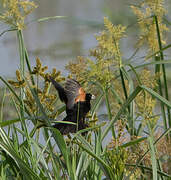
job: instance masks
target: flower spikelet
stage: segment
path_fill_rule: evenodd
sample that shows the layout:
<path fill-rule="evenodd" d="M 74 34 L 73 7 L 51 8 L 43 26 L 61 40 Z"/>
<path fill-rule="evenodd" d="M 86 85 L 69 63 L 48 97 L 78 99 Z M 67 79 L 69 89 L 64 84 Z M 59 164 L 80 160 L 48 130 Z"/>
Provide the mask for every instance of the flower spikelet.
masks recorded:
<path fill-rule="evenodd" d="M 2 7 L 1 5 L 2 11 L 0 15 L 0 20 L 6 23 L 19 30 L 23 29 L 24 27 L 24 21 L 27 15 L 31 13 L 37 6 L 33 1 L 25 0 L 2 0 Z"/>
<path fill-rule="evenodd" d="M 159 117 L 158 116 L 154 116 L 154 110 L 156 106 L 156 99 L 153 98 L 148 92 L 144 91 L 140 93 L 139 94 L 136 99 L 136 104 L 138 109 L 138 113 L 143 119 L 143 123 L 141 124 L 145 125 L 147 121 L 149 121 L 152 127 L 152 129 L 155 125 Z M 157 85 L 157 79 L 156 75 L 152 75 L 150 71 L 147 69 L 145 69 L 141 72 L 140 77 L 141 83 L 147 87 L 153 89 L 155 89 Z"/>
<path fill-rule="evenodd" d="M 8 80 L 9 83 L 13 86 L 17 88 L 20 88 L 25 86 L 26 84 L 24 79 L 22 79 L 21 75 L 19 70 L 16 70 L 16 77 L 18 81 Z"/>
<path fill-rule="evenodd" d="M 27 73 L 25 73 L 26 77 L 23 79 L 21 75 L 19 70 L 16 71 L 16 77 L 17 81 L 8 80 L 10 81 L 8 81 L 11 85 L 15 87 L 20 88 L 24 87 L 25 96 L 24 97 L 23 101 L 29 113 L 34 115 L 40 112 L 39 108 L 36 103 L 35 96 L 37 96 L 37 97 L 47 113 L 48 117 L 56 117 L 58 114 L 57 110 L 54 111 L 55 107 L 56 95 L 50 93 L 50 87 L 49 75 L 57 81 L 63 81 L 65 78 L 62 76 L 60 71 L 56 71 L 55 67 L 50 74 L 45 72 L 48 68 L 47 66 L 42 66 L 42 63 L 38 57 L 36 60 L 36 65 L 31 72 L 31 74 Z M 37 80 L 35 83 L 34 78 L 35 75 Z M 27 80 L 27 83 L 24 81 Z"/>
<path fill-rule="evenodd" d="M 103 53 L 103 58 L 114 58 L 114 59 L 120 67 L 122 65 L 121 58 L 121 54 L 119 44 L 119 42 L 122 37 L 124 37 L 124 35 L 126 27 L 121 25 L 115 26 L 105 17 L 104 19 L 104 23 L 106 30 L 102 32 L 101 33 L 100 35 L 96 36 L 96 38 L 98 42 L 98 48 L 100 51 L 102 55 Z"/>
<path fill-rule="evenodd" d="M 70 62 L 67 66 L 66 68 L 70 71 L 72 76 L 75 76 L 78 81 L 81 82 L 85 83 L 86 79 L 86 82 L 91 81 L 100 83 L 104 88 L 108 87 L 115 77 L 115 73 L 118 69 L 115 67 L 122 66 L 121 50 L 120 52 L 119 42 L 122 37 L 124 37 L 125 27 L 120 25 L 116 26 L 115 26 L 106 18 L 104 18 L 104 22 L 105 30 L 100 33 L 100 34 L 95 36 L 97 40 L 97 45 L 94 49 L 90 49 L 90 57 L 78 57 L 75 62 Z"/>
<path fill-rule="evenodd" d="M 88 67 L 87 60 L 86 58 L 80 56 L 79 55 L 75 61 L 68 62 L 70 63 L 66 66 L 66 69 L 70 71 L 72 76 L 73 74 L 77 80 L 81 83 L 82 83 L 86 80 L 85 79 L 87 72 L 86 72 Z"/>
<path fill-rule="evenodd" d="M 32 74 L 36 74 L 39 75 L 44 78 L 45 76 L 45 70 L 49 69 L 48 68 L 47 66 L 42 67 L 42 64 L 39 58 L 37 58 L 36 61 L 36 65 L 33 70 L 32 73 Z"/>
<path fill-rule="evenodd" d="M 114 179 L 118 177 L 122 177 L 124 173 L 125 168 L 125 164 L 128 157 L 128 154 L 125 148 L 123 148 L 117 147 L 119 148 L 115 148 L 110 150 L 108 149 L 105 153 L 105 157 L 107 158 L 105 158 L 109 166 L 110 166 L 113 173 L 112 175 Z"/>
<path fill-rule="evenodd" d="M 138 22 L 141 32 L 140 37 L 138 43 L 139 46 L 141 46 L 146 43 L 148 43 L 147 44 L 149 48 L 148 53 L 150 53 L 155 52 L 159 50 L 158 38 L 156 26 L 154 19 L 154 16 L 158 17 L 157 18 L 160 31 L 161 40 L 162 44 L 166 44 L 166 42 L 163 37 L 164 32 L 167 31 L 168 31 L 168 29 L 165 24 L 162 23 L 162 19 L 166 12 L 166 11 L 164 8 L 164 1 L 162 0 L 157 0 L 159 1 L 153 0 L 146 0 L 142 2 L 141 2 L 139 6 L 131 6 L 135 15 L 137 16 Z"/>

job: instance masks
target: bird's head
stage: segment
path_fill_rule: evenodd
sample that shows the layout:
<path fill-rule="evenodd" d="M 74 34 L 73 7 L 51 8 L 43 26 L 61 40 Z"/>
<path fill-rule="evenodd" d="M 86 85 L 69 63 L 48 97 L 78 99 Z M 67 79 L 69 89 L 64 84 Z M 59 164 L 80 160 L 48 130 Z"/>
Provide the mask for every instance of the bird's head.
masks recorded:
<path fill-rule="evenodd" d="M 86 101 L 89 101 L 95 99 L 95 96 L 93 94 L 89 93 L 86 94 L 86 99 L 85 97 Z"/>

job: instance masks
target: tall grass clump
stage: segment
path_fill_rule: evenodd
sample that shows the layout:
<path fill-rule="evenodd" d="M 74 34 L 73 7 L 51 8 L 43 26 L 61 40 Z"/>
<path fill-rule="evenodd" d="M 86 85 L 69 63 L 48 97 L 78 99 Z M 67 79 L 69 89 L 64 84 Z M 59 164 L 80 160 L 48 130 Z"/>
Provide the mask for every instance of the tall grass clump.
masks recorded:
<path fill-rule="evenodd" d="M 19 68 L 16 72 L 16 76 L 15 80 L 7 80 L 0 76 L 0 80 L 4 83 L 5 88 L 1 88 L 0 96 L 1 100 L 0 105 L 0 179 L 70 179 L 74 180 L 87 179 L 110 179 L 114 180 L 131 179 L 160 179 L 165 180 L 171 178 L 171 144 L 170 140 L 171 121 L 170 112 L 171 104 L 169 100 L 168 82 L 167 77 L 166 64 L 171 63 L 171 60 L 165 59 L 164 52 L 171 47 L 166 41 L 165 33 L 170 29 L 163 22 L 163 18 L 166 13 L 163 0 L 146 0 L 130 7 L 137 18 L 136 28 L 140 28 L 136 46 L 140 50 L 145 47 L 146 53 L 141 64 L 136 66 L 134 62 L 134 56 L 125 60 L 121 44 L 121 40 L 127 36 L 127 27 L 120 25 L 114 25 L 106 16 L 104 19 L 104 30 L 95 36 L 97 41 L 97 46 L 92 49 L 87 57 L 79 57 L 65 66 L 70 73 L 69 77 L 73 77 L 81 83 L 85 89 L 89 89 L 97 97 L 92 106 L 91 111 L 87 117 L 88 128 L 66 136 L 62 136 L 58 130 L 52 127 L 52 123 L 60 123 L 60 121 L 56 122 L 65 109 L 65 106 L 59 103 L 59 98 L 48 80 L 50 75 L 58 82 L 63 83 L 65 80 L 60 71 L 53 69 L 49 72 L 47 66 L 43 66 L 40 59 L 36 57 L 36 65 L 31 67 L 28 53 L 24 43 L 23 28 L 27 28 L 24 22 L 25 17 L 37 6 L 33 1 L 5 0 L 1 0 L 1 8 L 0 19 L 10 27 L 0 35 L 12 30 L 16 32 L 19 49 Z M 6 109 L 10 107 L 12 113 L 7 116 Z M 100 107 L 102 106 L 107 111 L 101 112 Z M 86 135 L 82 136 L 85 131 Z M 44 18 L 47 20 L 52 18 Z"/>

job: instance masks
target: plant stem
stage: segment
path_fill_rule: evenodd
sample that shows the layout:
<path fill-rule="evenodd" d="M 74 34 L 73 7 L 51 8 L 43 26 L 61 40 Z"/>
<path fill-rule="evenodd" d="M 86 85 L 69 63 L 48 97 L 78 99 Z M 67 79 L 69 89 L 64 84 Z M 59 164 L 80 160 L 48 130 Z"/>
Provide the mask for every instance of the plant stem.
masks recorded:
<path fill-rule="evenodd" d="M 159 25 L 157 16 L 155 14 L 154 18 L 156 26 L 158 41 L 158 42 L 160 53 L 161 60 L 164 60 L 164 57 L 162 49 L 162 45 L 160 33 Z M 167 84 L 167 80 L 165 66 L 166 65 L 162 64 L 162 69 L 164 84 L 165 96 L 168 101 L 169 101 L 168 89 Z M 170 110 L 171 109 L 167 108 L 167 114 L 169 127 L 171 127 L 171 119 Z M 167 125 L 166 123 L 165 121 L 165 125 Z M 167 127 L 164 128 L 167 129 Z"/>

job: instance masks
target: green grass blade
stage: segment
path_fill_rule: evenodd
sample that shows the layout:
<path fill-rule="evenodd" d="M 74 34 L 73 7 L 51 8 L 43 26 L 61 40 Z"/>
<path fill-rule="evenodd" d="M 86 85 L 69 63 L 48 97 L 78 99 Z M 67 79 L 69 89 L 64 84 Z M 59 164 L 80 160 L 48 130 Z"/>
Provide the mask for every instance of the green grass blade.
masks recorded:
<path fill-rule="evenodd" d="M 108 113 L 108 117 L 109 121 L 111 120 L 112 116 L 110 104 L 108 96 L 108 89 L 105 89 L 104 92 L 105 97 L 105 101 Z M 116 135 L 115 132 L 114 127 L 110 128 L 112 129 L 112 135 L 115 139 Z"/>
<path fill-rule="evenodd" d="M 128 176 L 128 179 L 132 173 L 134 173 L 135 170 L 141 163 L 150 150 L 148 149 L 142 156 L 140 159 L 138 159 L 136 164 L 134 168 Z M 170 134 L 171 128 L 169 128 L 155 141 L 153 145 L 154 145 L 160 141 L 160 139 L 162 139 L 165 135 L 166 137 L 169 132 Z"/>
<path fill-rule="evenodd" d="M 158 19 L 156 15 L 154 15 L 154 18 L 156 26 L 158 41 L 159 48 L 160 50 L 160 54 L 161 60 L 165 61 L 164 60 L 164 55 L 162 49 L 162 42 L 160 32 L 159 26 Z M 166 99 L 169 101 L 168 88 L 167 82 L 166 71 L 165 66 L 166 65 L 162 64 L 162 72 L 163 78 L 164 84 L 163 82 L 164 86 L 164 90 Z M 171 127 L 171 117 L 170 110 L 167 106 L 167 114 L 169 127 Z"/>
<path fill-rule="evenodd" d="M 141 142 L 147 139 L 147 137 L 141 137 L 143 138 L 139 138 L 135 140 L 129 141 L 129 142 L 122 145 L 120 146 L 125 148 L 131 146 L 132 146 Z"/>
<path fill-rule="evenodd" d="M 171 175 L 168 174 L 164 172 L 157 170 L 157 173 L 162 176 L 170 179 L 171 177 Z M 145 170 L 147 170 L 151 172 L 152 172 L 152 168 L 140 165 L 137 166 L 137 167 L 141 168 Z M 137 164 L 126 164 L 126 166 L 131 167 L 129 166 L 136 167 L 136 165 Z"/>
<path fill-rule="evenodd" d="M 103 140 L 113 125 L 119 118 L 120 116 L 125 110 L 134 99 L 142 89 L 140 86 L 137 86 L 133 93 L 130 95 L 126 101 L 121 107 L 119 111 L 115 117 L 113 118 L 105 129 L 102 135 L 102 139 L 100 140 L 104 141 Z"/>
<path fill-rule="evenodd" d="M 124 92 L 125 98 L 126 100 L 128 97 L 127 90 L 125 84 L 123 73 L 122 70 L 123 72 L 123 68 L 118 69 L 120 70 L 120 74 L 122 86 Z"/>
<path fill-rule="evenodd" d="M 99 95 L 96 100 L 92 108 L 91 109 L 92 114 L 94 114 L 96 110 L 97 108 L 98 110 L 99 105 L 100 105 L 104 95 L 104 93 L 103 93 Z"/>
<path fill-rule="evenodd" d="M 9 84 L 9 83 L 0 76 L 0 80 L 5 84 L 15 97 L 21 104 L 21 101 L 19 97 L 15 92 L 15 91 Z"/>
<path fill-rule="evenodd" d="M 147 139 L 148 139 L 149 143 L 151 158 L 152 165 L 153 179 L 157 179 L 157 163 L 156 159 L 155 150 L 154 144 L 153 137 L 151 134 Z"/>
<path fill-rule="evenodd" d="M 0 123 L 2 123 L 3 119 L 3 112 L 4 104 L 6 93 L 6 89 L 5 87 L 3 94 L 1 102 L 0 113 Z M 1 98 L 1 97 L 0 96 L 0 98 Z"/>
<path fill-rule="evenodd" d="M 171 103 L 167 100 L 154 91 L 150 88 L 147 87 L 143 85 L 140 86 L 140 87 L 145 90 L 149 93 L 154 97 L 160 101 L 164 104 L 169 108 L 171 108 Z"/>
<path fill-rule="evenodd" d="M 110 89 L 114 97 L 117 101 L 117 103 L 121 105 L 122 103 L 123 105 L 123 102 L 119 95 L 118 94 L 115 90 L 113 86 L 111 86 Z"/>
<path fill-rule="evenodd" d="M 165 108 L 162 102 L 160 102 L 162 116 L 165 129 L 169 128 L 167 127 L 168 125 L 167 126 L 167 121 L 166 117 Z M 163 96 L 162 87 L 161 78 L 160 76 L 157 80 L 158 86 L 156 88 L 156 92 L 158 90 L 161 96 Z M 160 64 L 156 64 L 155 67 L 155 73 L 156 77 L 161 71 L 160 68 L 161 70 L 160 66 L 161 68 Z M 156 56 L 155 59 L 157 61 L 159 61 L 160 57 Z"/>
<path fill-rule="evenodd" d="M 131 65 L 134 69 L 135 70 L 136 69 L 143 68 L 147 66 L 159 64 L 171 64 L 171 60 L 167 60 L 163 61 L 151 61 L 151 62 L 139 65 L 133 67 L 131 64 L 128 64 L 129 67 Z M 128 71 L 128 72 L 132 71 L 132 69 L 131 67 Z M 118 77 L 119 77 L 119 76 L 118 75 Z"/>
<path fill-rule="evenodd" d="M 128 123 L 130 131 L 131 136 L 132 135 L 135 135 L 136 132 L 135 129 L 134 112 L 134 101 L 132 101 L 129 106 L 128 110 L 129 110 L 128 118 L 126 119 L 128 119 Z M 129 96 L 134 90 L 134 84 L 132 79 L 129 74 L 125 69 L 126 68 L 122 68 L 122 70 L 124 74 L 128 81 L 129 89 Z"/>
<path fill-rule="evenodd" d="M 67 18 L 67 16 L 52 16 L 50 17 L 45 17 L 37 20 L 37 22 L 42 22 L 51 20 L 63 18 Z"/>
<path fill-rule="evenodd" d="M 20 118 L 15 118 L 17 119 L 7 120 L 0 123 L 0 127 L 3 127 L 8 126 L 21 121 L 21 118 L 20 120 Z M 25 119 L 22 119 L 23 120 L 26 120 L 28 118 L 23 118 Z"/>
<path fill-rule="evenodd" d="M 46 114 L 46 113 L 43 106 L 40 101 L 38 96 L 34 88 L 31 88 L 31 87 L 27 81 L 28 88 L 29 87 L 32 94 L 38 107 L 39 108 L 41 113 L 42 113 L 43 117 L 42 119 L 46 126 L 51 126 L 51 123 L 47 115 Z"/>
<path fill-rule="evenodd" d="M 17 152 L 15 152 L 14 148 L 9 139 L 6 135 L 4 131 L 3 131 L 1 127 L 0 130 L 0 139 L 1 139 L 0 143 L 0 147 L 10 156 L 11 156 L 12 160 L 13 158 L 14 160 L 17 164 L 20 169 L 21 172 L 26 179 L 29 179 L 29 177 L 32 179 L 37 178 L 35 179 L 40 179 L 38 175 L 24 162 L 22 158 L 20 158 Z"/>
<path fill-rule="evenodd" d="M 81 154 L 81 156 L 80 156 L 76 171 L 76 176 L 78 180 L 81 179 L 85 179 L 83 178 L 84 174 L 87 170 L 88 165 L 91 163 L 91 158 L 87 156 L 89 155 L 87 153 L 82 151 Z"/>
<path fill-rule="evenodd" d="M 72 169 L 70 157 L 70 154 L 67 146 L 62 135 L 61 134 L 57 129 L 53 128 L 49 128 L 53 134 L 52 135 L 54 138 L 62 154 L 64 159 L 67 166 L 68 171 L 69 175 L 71 178 L 72 179 L 74 179 L 73 172 L 72 174 Z"/>
<path fill-rule="evenodd" d="M 40 179 L 38 175 L 21 159 L 23 158 L 20 158 L 14 150 L 2 142 L 0 142 L 0 147 L 9 155 L 10 155 L 12 159 L 14 159 L 20 169 L 21 172 L 26 179 L 35 179 L 39 180 Z"/>
<path fill-rule="evenodd" d="M 107 123 L 105 122 L 104 122 L 100 124 L 95 126 L 84 129 L 80 130 L 76 133 L 75 133 L 74 137 L 78 137 L 76 136 L 79 135 L 82 133 L 94 130 L 96 130 L 102 127 Z"/>
<path fill-rule="evenodd" d="M 29 74 L 31 78 L 32 85 L 35 85 L 34 78 L 33 77 L 31 68 L 28 55 L 26 48 L 25 49 L 24 53 L 27 66 L 29 73 Z"/>
<path fill-rule="evenodd" d="M 23 104 L 21 99 L 20 98 L 15 92 L 15 90 L 11 87 L 7 81 L 5 81 L 0 75 L 0 80 L 5 84 L 14 96 L 16 98 L 20 105 L 21 108 Z M 27 108 L 26 107 L 24 108 L 27 114 L 30 115 L 30 114 Z"/>
<path fill-rule="evenodd" d="M 160 49 L 160 50 L 156 52 L 151 55 L 147 56 L 146 60 L 147 59 L 149 59 L 164 51 L 165 50 L 169 49 L 170 47 L 171 49 L 171 44 L 170 44 L 166 46 L 165 47 Z"/>
<path fill-rule="evenodd" d="M 0 37 L 6 33 L 11 31 L 15 31 L 19 30 L 15 28 L 11 28 L 9 29 L 8 29 L 0 33 Z"/>
<path fill-rule="evenodd" d="M 88 142 L 87 141 L 85 138 L 82 138 L 84 137 L 79 134 L 76 134 L 73 139 L 79 140 L 79 141 L 91 151 L 95 150 L 94 149 L 92 145 L 91 147 L 91 144 Z"/>
<path fill-rule="evenodd" d="M 111 172 L 109 171 L 111 171 L 109 166 L 102 160 L 104 159 L 102 159 L 96 155 L 96 154 L 91 151 L 86 147 L 80 143 L 77 143 L 79 146 L 81 148 L 85 151 L 96 160 L 98 161 L 96 162 L 98 162 L 103 166 L 105 175 L 110 178 L 111 176 Z"/>
<path fill-rule="evenodd" d="M 49 179 L 53 179 L 48 168 L 48 164 L 46 162 L 44 155 L 44 153 L 50 140 L 51 136 L 50 135 L 46 143 L 43 148 L 40 148 L 38 144 L 39 143 L 36 143 L 32 138 L 31 141 L 32 145 L 35 151 L 38 156 L 35 163 L 36 167 L 37 165 L 38 167 L 40 162 L 43 167 L 44 167 L 46 174 L 47 174 Z"/>

